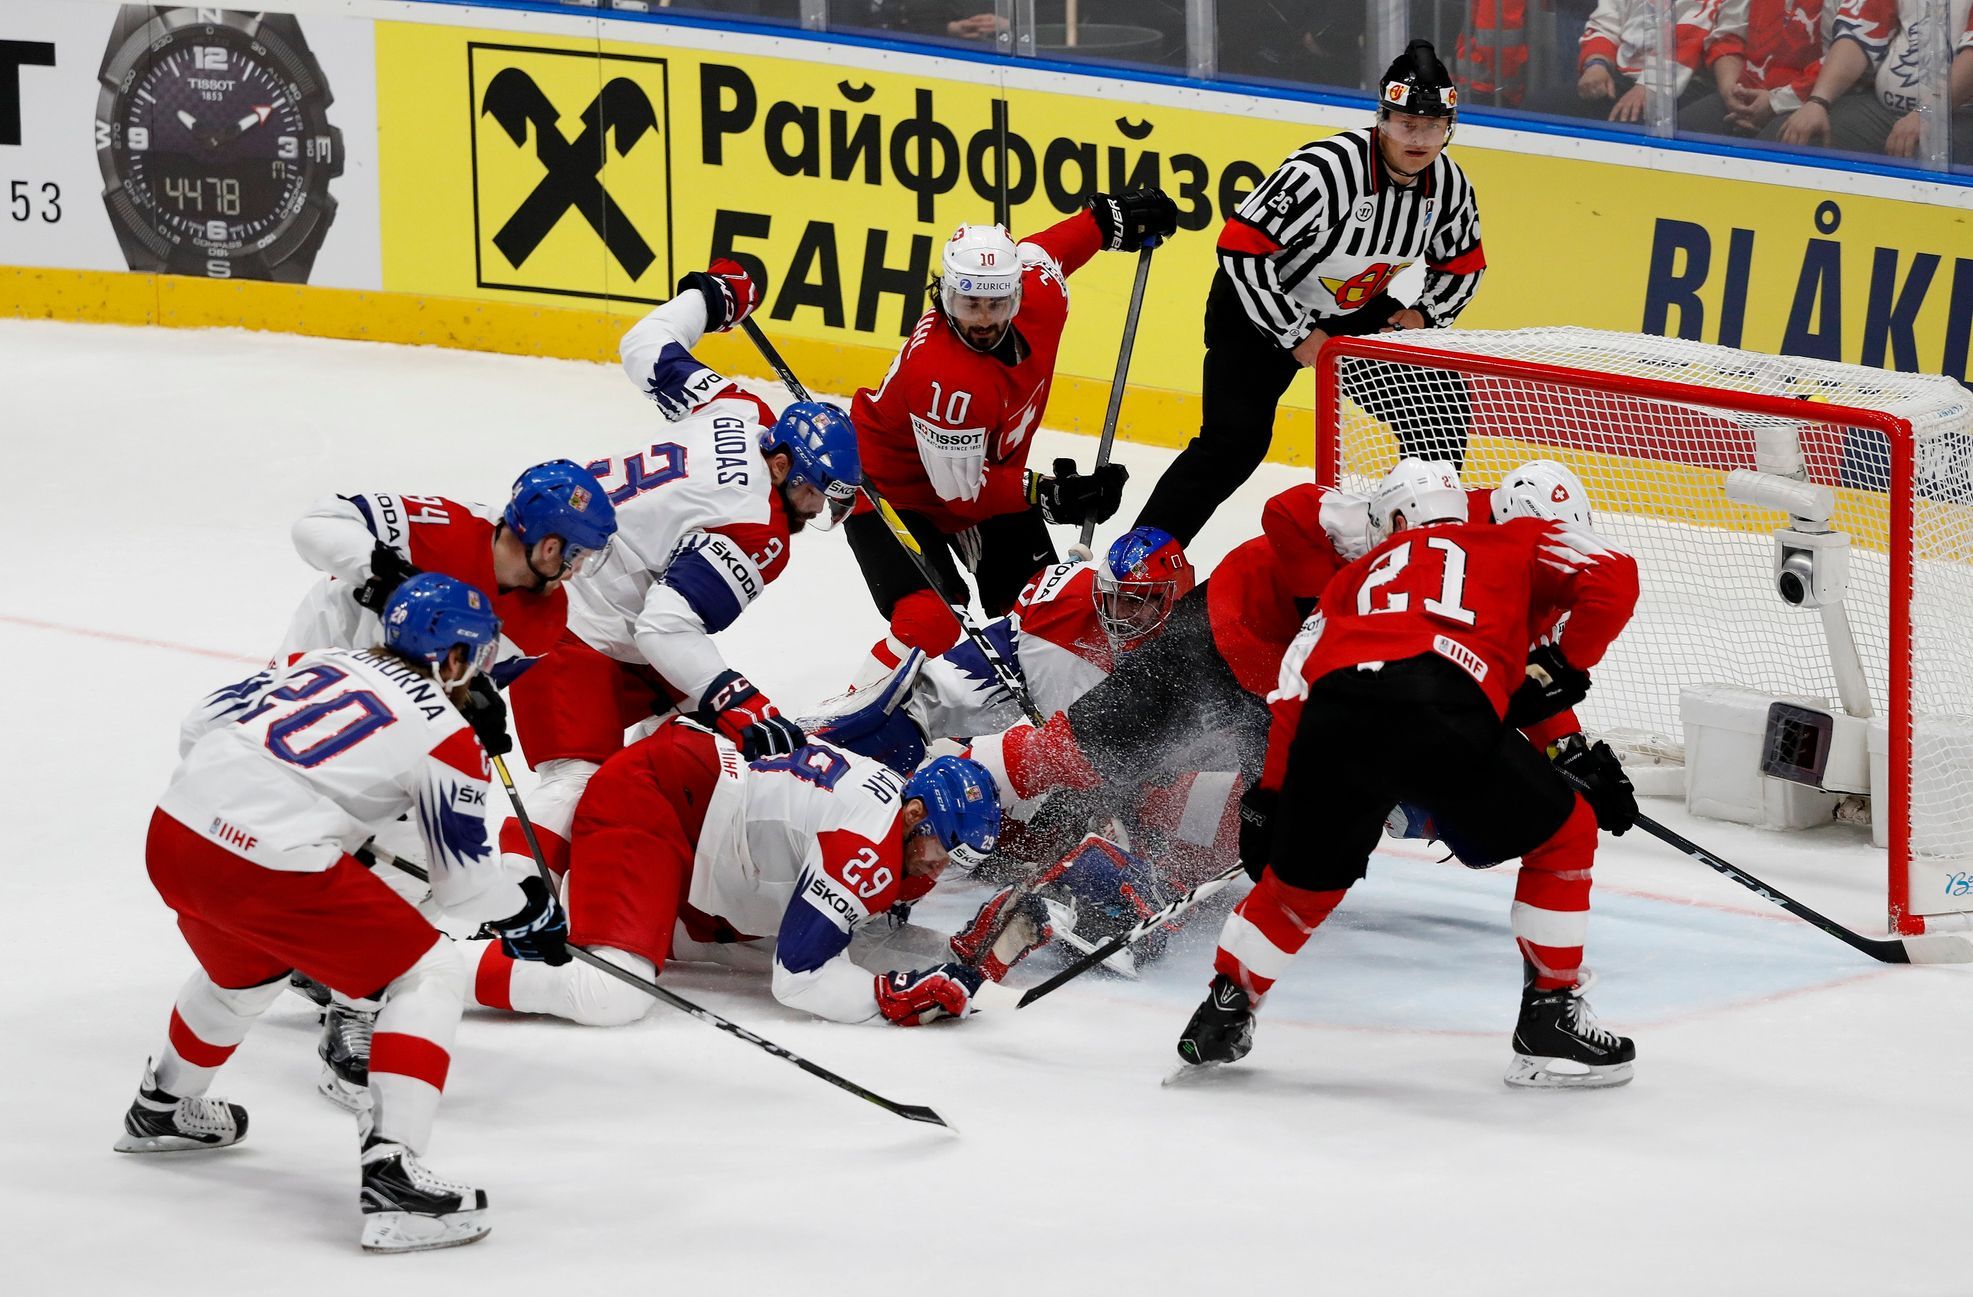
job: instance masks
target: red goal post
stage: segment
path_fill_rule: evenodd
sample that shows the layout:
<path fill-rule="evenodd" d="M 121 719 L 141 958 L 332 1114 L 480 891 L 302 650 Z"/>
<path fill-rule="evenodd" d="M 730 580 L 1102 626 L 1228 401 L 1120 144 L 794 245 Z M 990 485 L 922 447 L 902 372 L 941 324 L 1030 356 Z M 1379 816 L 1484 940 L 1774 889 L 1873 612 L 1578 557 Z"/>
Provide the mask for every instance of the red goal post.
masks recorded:
<path fill-rule="evenodd" d="M 1834 711 L 1867 691 L 1870 732 L 1872 830 L 1889 855 L 1887 899 L 1892 927 L 1903 934 L 1966 924 L 1973 909 L 1973 395 L 1953 380 L 1794 357 L 1775 357 L 1677 339 L 1561 327 L 1500 332 L 1458 330 L 1331 340 L 1316 363 L 1316 474 L 1321 483 L 1365 491 L 1397 460 L 1399 442 L 1444 452 L 1462 448 L 1467 485 L 1497 485 L 1506 471 L 1534 457 L 1564 462 L 1585 482 L 1598 532 L 1639 558 L 1643 591 L 1637 615 L 1596 673 L 1584 724 L 1630 750 L 1682 761 L 1681 688 L 1720 685 L 1821 702 Z M 1863 680 L 1847 697 L 1826 615 L 1785 604 L 1775 588 L 1776 530 L 1791 526 L 1788 513 L 1728 498 L 1727 479 L 1737 469 L 1743 481 L 1808 485 L 1830 504 L 1826 526 L 1849 537 L 1844 598 Z"/>

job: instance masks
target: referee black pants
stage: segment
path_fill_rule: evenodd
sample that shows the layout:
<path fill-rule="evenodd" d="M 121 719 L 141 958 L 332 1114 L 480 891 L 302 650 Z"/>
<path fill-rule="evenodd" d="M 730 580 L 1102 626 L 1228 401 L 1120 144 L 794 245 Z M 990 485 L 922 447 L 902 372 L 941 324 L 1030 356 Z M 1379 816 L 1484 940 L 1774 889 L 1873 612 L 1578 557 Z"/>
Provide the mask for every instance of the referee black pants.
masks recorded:
<path fill-rule="evenodd" d="M 1252 324 L 1224 270 L 1215 273 L 1205 312 L 1201 430 L 1165 472 L 1136 520 L 1136 525 L 1160 527 L 1188 546 L 1220 505 L 1243 484 L 1266 456 L 1273 434 L 1276 406 L 1301 367 L 1292 354 Z M 1463 462 L 1472 414 L 1464 381 L 1436 371 L 1408 371 L 1402 384 L 1392 382 L 1393 367 L 1360 362 L 1345 371 L 1344 394 L 1393 429 L 1400 453 Z"/>

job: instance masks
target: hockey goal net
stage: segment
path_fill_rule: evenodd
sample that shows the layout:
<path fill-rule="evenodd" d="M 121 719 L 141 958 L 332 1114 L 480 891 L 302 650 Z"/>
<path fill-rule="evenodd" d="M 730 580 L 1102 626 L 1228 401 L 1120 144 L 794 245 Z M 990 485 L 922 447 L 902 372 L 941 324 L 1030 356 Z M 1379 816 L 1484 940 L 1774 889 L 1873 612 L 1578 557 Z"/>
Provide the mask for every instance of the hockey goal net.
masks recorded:
<path fill-rule="evenodd" d="M 1774 357 L 1684 340 L 1562 327 L 1503 332 L 1439 331 L 1423 346 L 1389 337 L 1335 340 L 1317 365 L 1317 475 L 1321 482 L 1366 491 L 1406 449 L 1432 458 L 1461 458 L 1468 485 L 1497 485 L 1507 470 L 1538 457 L 1570 466 L 1587 486 L 1598 532 L 1638 557 L 1643 591 L 1637 614 L 1599 669 L 1582 714 L 1587 729 L 1612 737 L 1620 749 L 1678 760 L 1682 749 L 1681 688 L 1718 684 L 1838 703 L 1842 682 L 1817 612 L 1787 605 L 1776 592 L 1776 530 L 1791 525 L 1787 513 L 1729 499 L 1727 475 L 1740 469 L 1828 488 L 1829 526 L 1850 536 L 1846 608 L 1862 669 L 1870 722 L 1883 773 L 1869 788 L 1869 810 L 1889 855 L 1888 907 L 1896 931 L 1963 925 L 1973 906 L 1973 394 L 1950 379 L 1791 357 Z"/>

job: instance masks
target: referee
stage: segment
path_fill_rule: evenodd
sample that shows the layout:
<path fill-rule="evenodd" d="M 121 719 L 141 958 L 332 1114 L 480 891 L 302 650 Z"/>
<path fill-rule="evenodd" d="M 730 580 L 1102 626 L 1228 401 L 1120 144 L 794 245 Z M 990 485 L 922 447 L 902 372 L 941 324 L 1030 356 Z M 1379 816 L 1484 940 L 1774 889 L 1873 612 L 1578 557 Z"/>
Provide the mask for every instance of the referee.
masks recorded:
<path fill-rule="evenodd" d="M 1218 240 L 1219 262 L 1206 307 L 1201 430 L 1161 478 L 1135 524 L 1160 527 L 1188 545 L 1219 505 L 1251 475 L 1270 447 L 1276 405 L 1301 366 L 1312 365 L 1327 338 L 1450 325 L 1474 295 L 1485 266 L 1474 190 L 1460 167 L 1444 154 L 1456 117 L 1457 90 L 1429 42 L 1414 39 L 1384 75 L 1376 126 L 1342 133 L 1299 149 L 1249 195 L 1225 224 Z M 1462 463 L 1471 413 L 1465 386 L 1455 375 L 1408 372 L 1402 394 L 1373 382 L 1374 367 L 1356 364 L 1344 386 L 1350 398 L 1392 427 L 1401 453 Z M 1426 265 L 1424 293 L 1409 307 L 1387 291 L 1400 270 L 1421 261 Z"/>

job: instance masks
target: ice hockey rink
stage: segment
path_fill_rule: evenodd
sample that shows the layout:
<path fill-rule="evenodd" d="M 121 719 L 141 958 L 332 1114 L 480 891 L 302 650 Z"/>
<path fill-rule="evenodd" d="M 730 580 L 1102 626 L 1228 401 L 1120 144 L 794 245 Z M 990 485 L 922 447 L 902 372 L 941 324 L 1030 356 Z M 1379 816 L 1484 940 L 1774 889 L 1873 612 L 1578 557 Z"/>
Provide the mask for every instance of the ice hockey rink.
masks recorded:
<path fill-rule="evenodd" d="M 470 1011 L 459 1037 L 431 1163 L 490 1192 L 495 1230 L 482 1246 L 395 1260 L 359 1253 L 353 1120 L 316 1095 L 313 1007 L 288 995 L 263 1019 L 214 1088 L 252 1111 L 248 1140 L 219 1153 L 129 1158 L 109 1149 L 190 958 L 142 868 L 143 831 L 174 761 L 178 718 L 199 695 L 263 663 L 313 575 L 288 546 L 288 522 L 317 494 L 392 489 L 496 501 L 519 468 L 546 458 L 621 453 L 647 440 L 661 418 L 611 366 L 246 333 L 134 329 L 0 320 L 0 421 L 9 521 L 0 644 L 7 668 L 5 994 L 0 1204 L 8 1292 L 50 1293 L 760 1292 L 875 1294 L 1076 1293 L 1973 1294 L 1967 1189 L 1973 1128 L 1973 970 L 1878 965 L 1640 833 L 1602 844 L 1588 951 L 1600 1018 L 1638 1041 L 1636 1081 L 1611 1092 L 1529 1093 L 1502 1086 L 1520 973 L 1507 925 L 1513 866 L 1473 873 L 1414 844 L 1392 844 L 1268 1001 L 1246 1062 L 1167 1088 L 1174 1040 L 1205 986 L 1220 906 L 1209 907 L 1139 983 L 1089 976 L 1032 1007 L 916 1030 L 823 1024 L 779 1007 L 763 979 L 718 969 L 668 968 L 667 986 L 890 1098 L 937 1107 L 957 1133 L 906 1123 L 666 1008 L 616 1031 Z M 784 578 L 721 640 L 729 655 L 789 711 L 839 692 L 881 626 L 840 535 L 805 535 Z M 1779 837 L 1686 816 L 1680 803 L 1652 799 L 1645 811 L 1856 928 L 1883 932 L 1885 858 L 1851 825 Z M 1258 528 L 1260 502 L 1301 474 L 1270 465 L 1222 510 L 1193 552 L 1202 569 Z M 1170 454 L 1120 443 L 1133 515 Z M 982 894 L 950 879 L 913 920 L 950 928 Z M 1092 454 L 1091 440 L 1044 433 L 1032 458 Z"/>

